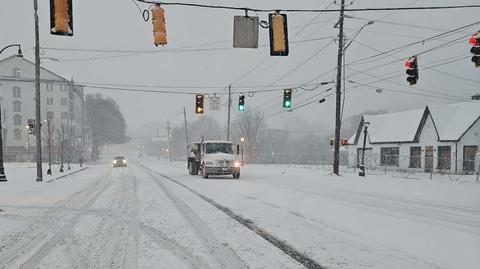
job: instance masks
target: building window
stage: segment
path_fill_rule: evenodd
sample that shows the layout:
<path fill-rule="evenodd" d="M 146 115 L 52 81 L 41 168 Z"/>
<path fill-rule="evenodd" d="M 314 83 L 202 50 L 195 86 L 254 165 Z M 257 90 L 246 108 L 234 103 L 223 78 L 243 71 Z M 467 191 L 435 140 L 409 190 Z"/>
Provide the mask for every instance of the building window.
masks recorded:
<path fill-rule="evenodd" d="M 21 102 L 19 101 L 14 101 L 13 104 L 13 112 L 21 112 Z"/>
<path fill-rule="evenodd" d="M 53 91 L 53 84 L 52 83 L 48 83 L 46 84 L 47 90 L 48 91 Z"/>
<path fill-rule="evenodd" d="M 463 170 L 466 172 L 475 172 L 475 157 L 477 152 L 478 146 L 472 146 L 464 146 L 463 163 Z"/>
<path fill-rule="evenodd" d="M 410 147 L 410 162 L 409 167 L 412 168 L 421 168 L 421 147 Z"/>
<path fill-rule="evenodd" d="M 21 115 L 16 114 L 16 115 L 13 116 L 13 120 L 14 126 L 21 126 L 22 124 L 22 119 Z"/>
<path fill-rule="evenodd" d="M 22 130 L 20 129 L 14 129 L 14 136 L 15 140 L 21 140 L 22 138 Z"/>
<path fill-rule="evenodd" d="M 67 119 L 68 113 L 66 112 L 61 112 L 61 119 Z"/>
<path fill-rule="evenodd" d="M 13 87 L 13 98 L 21 98 L 21 90 L 20 88 L 16 86 L 17 87 Z"/>
<path fill-rule="evenodd" d="M 381 156 L 380 165 L 387 166 L 399 166 L 399 147 L 385 147 L 380 149 L 381 151 Z"/>
<path fill-rule="evenodd" d="M 53 119 L 54 117 L 54 112 L 50 111 L 48 111 L 47 114 L 47 118 L 49 119 Z"/>
<path fill-rule="evenodd" d="M 61 100 L 61 105 L 67 105 L 67 98 L 66 97 L 62 97 Z"/>
<path fill-rule="evenodd" d="M 437 168 L 441 170 L 450 170 L 451 168 L 451 146 L 438 146 L 438 163 Z"/>
<path fill-rule="evenodd" d="M 20 77 L 21 75 L 21 69 L 19 68 L 13 68 L 13 77 Z"/>
<path fill-rule="evenodd" d="M 53 105 L 53 97 L 48 97 L 47 100 L 47 105 Z"/>
<path fill-rule="evenodd" d="M 67 87 L 67 85 L 62 84 L 61 86 L 60 84 L 60 89 L 62 92 L 66 91 Z"/>

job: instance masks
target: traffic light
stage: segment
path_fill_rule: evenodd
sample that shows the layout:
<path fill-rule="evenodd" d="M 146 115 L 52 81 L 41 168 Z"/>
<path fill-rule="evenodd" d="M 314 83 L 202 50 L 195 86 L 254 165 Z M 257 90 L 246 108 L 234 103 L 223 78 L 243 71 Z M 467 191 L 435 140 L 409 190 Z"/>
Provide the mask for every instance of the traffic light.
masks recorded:
<path fill-rule="evenodd" d="M 196 96 L 195 113 L 198 114 L 203 114 L 204 112 L 204 95 L 202 94 L 197 94 Z"/>
<path fill-rule="evenodd" d="M 419 77 L 418 70 L 417 56 L 412 56 L 405 62 L 406 74 L 408 75 L 407 80 L 410 84 L 411 85 L 415 85 L 417 82 Z"/>
<path fill-rule="evenodd" d="M 165 21 L 165 13 L 164 9 L 159 5 L 161 4 L 156 4 L 152 9 L 152 20 L 153 28 L 154 42 L 155 46 L 161 45 L 163 46 L 167 44 L 167 39 Z"/>
<path fill-rule="evenodd" d="M 269 15 L 269 19 L 270 47 L 270 56 L 287 56 L 289 52 L 288 40 L 287 21 L 287 15 L 283 14 L 278 14 L 280 13 L 276 12 Z"/>
<path fill-rule="evenodd" d="M 472 62 L 474 62 L 476 67 L 480 67 L 480 31 L 475 33 L 474 33 L 469 40 L 469 42 L 472 47 L 470 51 L 473 55 L 471 59 Z"/>
<path fill-rule="evenodd" d="M 35 134 L 35 120 L 33 119 L 28 119 L 27 121 L 27 125 L 28 133 L 31 134 Z"/>
<path fill-rule="evenodd" d="M 243 112 L 245 108 L 245 95 L 240 95 L 239 97 L 238 110 L 241 112 Z"/>
<path fill-rule="evenodd" d="M 291 103 L 292 95 L 292 89 L 286 89 L 284 90 L 283 101 L 283 108 L 291 108 L 292 102 Z"/>
<path fill-rule="evenodd" d="M 73 36 L 73 9 L 72 0 L 50 0 L 50 26 L 51 34 L 56 35 Z"/>

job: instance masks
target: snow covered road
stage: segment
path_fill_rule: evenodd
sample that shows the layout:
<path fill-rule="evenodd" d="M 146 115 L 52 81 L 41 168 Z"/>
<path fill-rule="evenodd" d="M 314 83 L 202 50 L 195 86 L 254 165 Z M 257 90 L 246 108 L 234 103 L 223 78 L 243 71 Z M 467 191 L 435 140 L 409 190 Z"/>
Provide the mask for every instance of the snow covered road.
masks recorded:
<path fill-rule="evenodd" d="M 111 169 L 105 165 L 92 168 L 62 181 L 29 185 L 28 190 L 0 196 L 0 268 L 301 268 L 302 266 L 252 232 L 202 200 L 176 185 L 138 166 L 116 169 Z M 56 199 L 44 200 L 54 190 L 63 194 L 56 194 Z"/>
<path fill-rule="evenodd" d="M 383 176 L 370 176 L 363 180 L 349 173 L 340 178 L 332 176 L 324 171 L 278 166 L 246 166 L 239 181 L 224 177 L 208 179 L 188 175 L 184 163 L 168 162 L 146 158 L 125 168 L 112 168 L 107 165 L 98 165 L 51 183 L 37 183 L 19 173 L 19 178 L 0 185 L 0 268 L 299 268 L 320 266 L 327 268 L 475 268 L 480 262 L 480 184 L 405 180 Z"/>

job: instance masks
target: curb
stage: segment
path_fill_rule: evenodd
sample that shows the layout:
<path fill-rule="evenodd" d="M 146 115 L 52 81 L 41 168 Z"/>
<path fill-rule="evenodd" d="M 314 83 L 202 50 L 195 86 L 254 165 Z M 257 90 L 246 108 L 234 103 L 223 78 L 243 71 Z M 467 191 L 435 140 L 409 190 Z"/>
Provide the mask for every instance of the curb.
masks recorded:
<path fill-rule="evenodd" d="M 48 183 L 61 179 L 74 174 L 85 170 L 89 168 L 90 167 L 84 167 L 76 171 L 60 176 L 50 180 L 46 181 Z"/>

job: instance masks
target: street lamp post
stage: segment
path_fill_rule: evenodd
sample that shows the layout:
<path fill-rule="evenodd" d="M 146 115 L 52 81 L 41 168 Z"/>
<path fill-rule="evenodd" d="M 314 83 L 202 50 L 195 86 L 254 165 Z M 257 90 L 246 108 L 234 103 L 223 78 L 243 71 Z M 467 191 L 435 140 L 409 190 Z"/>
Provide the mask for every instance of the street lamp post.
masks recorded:
<path fill-rule="evenodd" d="M 241 161 L 243 167 L 244 165 L 244 144 L 245 138 L 243 136 L 240 138 L 241 146 Z"/>
<path fill-rule="evenodd" d="M 1 107 L 1 102 L 0 104 L 0 182 L 6 182 L 7 180 L 4 169 L 3 154 L 3 130 L 2 126 Z M 20 44 L 12 44 L 5 47 L 0 50 L 0 54 L 5 50 L 8 48 L 13 47 L 18 47 L 18 55 L 19 57 L 23 57 L 21 46 Z"/>
<path fill-rule="evenodd" d="M 34 0 L 34 12 L 35 34 L 35 104 L 36 124 L 35 128 L 36 142 L 36 155 L 37 171 L 36 182 L 43 182 L 42 169 L 42 159 L 41 136 L 41 126 L 40 87 L 40 55 L 39 32 L 38 4 L 38 0 Z"/>
<path fill-rule="evenodd" d="M 360 168 L 359 176 L 365 176 L 365 164 L 364 160 L 366 147 L 366 144 L 367 130 L 370 124 L 369 122 L 364 122 L 364 138 L 363 143 L 362 156 Z"/>
<path fill-rule="evenodd" d="M 7 180 L 4 169 L 3 156 L 3 140 L 2 133 L 3 131 L 2 126 L 1 107 L 1 103 L 0 105 L 0 182 L 6 182 Z"/>

